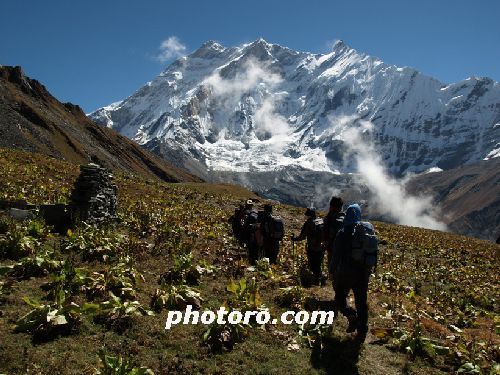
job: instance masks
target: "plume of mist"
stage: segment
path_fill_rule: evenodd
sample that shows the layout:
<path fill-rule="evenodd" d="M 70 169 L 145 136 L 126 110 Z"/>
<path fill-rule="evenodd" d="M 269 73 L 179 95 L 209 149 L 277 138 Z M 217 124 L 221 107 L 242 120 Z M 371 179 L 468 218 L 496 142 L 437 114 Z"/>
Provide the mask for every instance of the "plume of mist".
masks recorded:
<path fill-rule="evenodd" d="M 240 97 L 245 93 L 255 88 L 260 84 L 264 84 L 271 87 L 282 82 L 282 78 L 279 75 L 269 71 L 265 65 L 260 63 L 254 59 L 248 59 L 244 64 L 243 71 L 237 72 L 234 78 L 228 79 L 221 77 L 218 71 L 207 78 L 204 82 L 204 84 L 211 86 L 215 95 L 222 96 L 233 96 Z"/>
<path fill-rule="evenodd" d="M 314 202 L 314 206 L 317 208 L 327 210 L 329 206 L 329 202 L 332 196 L 341 196 L 341 190 L 333 186 L 327 186 L 315 185 Z"/>
<path fill-rule="evenodd" d="M 446 225 L 437 219 L 439 215 L 439 209 L 433 205 L 431 196 L 413 196 L 407 193 L 405 186 L 405 180 L 400 181 L 390 176 L 384 167 L 381 158 L 377 152 L 371 138 L 371 133 L 373 129 L 373 125 L 370 121 L 358 120 L 342 130 L 342 137 L 355 161 L 357 171 L 373 195 L 374 203 L 382 214 L 388 215 L 400 224 L 439 230 L 446 230 Z"/>
<path fill-rule="evenodd" d="M 202 83 L 210 87 L 214 96 L 222 102 L 230 109 L 234 110 L 242 100 L 243 96 L 252 91 L 258 92 L 254 97 L 258 102 L 255 106 L 253 117 L 254 128 L 257 135 L 269 134 L 277 140 L 282 139 L 289 129 L 289 125 L 284 117 L 276 113 L 276 105 L 279 98 L 268 92 L 281 83 L 282 79 L 280 75 L 270 71 L 267 65 L 254 59 L 249 59 L 244 63 L 242 71 L 237 72 L 233 78 L 229 79 L 223 78 L 218 71 L 213 74 Z M 278 146 L 273 143 L 273 147 Z"/>

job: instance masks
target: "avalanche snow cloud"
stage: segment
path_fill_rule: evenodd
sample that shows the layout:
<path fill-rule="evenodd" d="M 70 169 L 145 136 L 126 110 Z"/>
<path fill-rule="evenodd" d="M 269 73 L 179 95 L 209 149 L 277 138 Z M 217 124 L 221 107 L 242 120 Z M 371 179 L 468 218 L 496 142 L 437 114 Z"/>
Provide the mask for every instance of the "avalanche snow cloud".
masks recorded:
<path fill-rule="evenodd" d="M 244 63 L 242 71 L 236 73 L 235 77 L 231 79 L 225 79 L 220 75 L 220 71 L 216 72 L 203 82 L 204 85 L 208 85 L 212 90 L 215 99 L 224 104 L 226 111 L 237 111 L 245 94 L 250 91 L 259 92 L 261 101 L 255 105 L 255 112 L 253 118 L 254 129 L 256 134 L 265 137 L 266 133 L 272 136 L 285 136 L 290 130 L 289 126 L 285 118 L 275 113 L 275 109 L 276 101 L 279 101 L 279 94 L 272 94 L 271 91 L 284 80 L 277 74 L 270 71 L 266 63 L 260 63 L 257 59 L 251 58 Z"/>
<path fill-rule="evenodd" d="M 432 202 L 432 197 L 423 195 L 417 196 L 411 196 L 406 192 L 404 180 L 397 180 L 389 176 L 385 170 L 380 157 L 370 139 L 374 128 L 372 122 L 349 118 L 337 119 L 338 122 L 351 122 L 351 126 L 344 131 L 343 138 L 355 160 L 356 170 L 362 180 L 370 190 L 374 202 L 379 212 L 390 217 L 400 224 L 445 231 L 447 226 L 437 219 L 440 215 L 440 210 Z"/>

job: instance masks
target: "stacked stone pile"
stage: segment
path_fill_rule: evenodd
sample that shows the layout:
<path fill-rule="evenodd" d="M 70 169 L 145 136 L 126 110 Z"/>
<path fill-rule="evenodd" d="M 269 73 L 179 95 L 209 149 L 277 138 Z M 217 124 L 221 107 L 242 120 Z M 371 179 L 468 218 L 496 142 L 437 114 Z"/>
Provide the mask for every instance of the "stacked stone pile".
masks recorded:
<path fill-rule="evenodd" d="M 80 174 L 74 185 L 71 195 L 71 203 L 73 210 L 74 218 L 84 221 L 90 224 L 100 223 L 116 219 L 117 201 L 117 188 L 113 181 L 113 175 L 105 169 L 95 164 L 89 164 L 80 166 Z"/>

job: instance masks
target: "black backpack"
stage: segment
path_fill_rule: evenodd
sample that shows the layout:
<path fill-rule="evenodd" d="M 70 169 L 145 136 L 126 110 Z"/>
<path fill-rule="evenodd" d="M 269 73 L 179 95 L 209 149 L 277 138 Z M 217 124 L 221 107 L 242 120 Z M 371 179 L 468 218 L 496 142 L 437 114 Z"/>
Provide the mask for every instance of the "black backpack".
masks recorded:
<path fill-rule="evenodd" d="M 258 213 L 254 211 L 251 211 L 245 214 L 243 228 L 245 235 L 247 241 L 255 241 L 255 233 L 259 226 L 260 225 L 258 221 Z"/>
<path fill-rule="evenodd" d="M 328 231 L 326 238 L 329 242 L 329 243 L 333 243 L 337 234 L 339 230 L 343 228 L 343 223 L 345 216 L 344 212 L 340 212 L 335 219 L 336 220 L 329 219 L 327 228 L 324 229 Z"/>
<path fill-rule="evenodd" d="M 279 216 L 270 216 L 268 220 L 266 222 L 266 226 L 265 230 L 266 234 L 267 235 L 272 239 L 277 240 L 281 240 L 284 236 L 284 224 L 282 218 Z"/>
<path fill-rule="evenodd" d="M 351 259 L 354 264 L 365 267 L 376 267 L 378 258 L 378 239 L 371 223 L 365 222 L 359 222 L 354 227 L 352 235 L 351 248 Z"/>
<path fill-rule="evenodd" d="M 314 244 L 319 245 L 321 244 L 323 240 L 324 226 L 324 222 L 322 218 L 317 218 L 313 220 L 313 224 L 314 224 L 312 232 L 312 239 Z"/>

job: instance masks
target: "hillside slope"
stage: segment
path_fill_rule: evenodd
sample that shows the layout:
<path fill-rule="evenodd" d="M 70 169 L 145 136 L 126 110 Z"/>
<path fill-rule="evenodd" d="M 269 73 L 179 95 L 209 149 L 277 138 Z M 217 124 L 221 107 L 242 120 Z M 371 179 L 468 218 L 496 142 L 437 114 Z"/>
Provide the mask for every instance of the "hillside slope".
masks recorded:
<path fill-rule="evenodd" d="M 410 180 L 409 189 L 412 193 L 430 193 L 441 208 L 443 213 L 443 220 L 453 231 L 467 235 L 477 236 L 494 241 L 500 234 L 500 159 L 496 158 L 491 160 L 483 161 L 469 165 L 445 171 L 422 174 Z"/>
<path fill-rule="evenodd" d="M 500 337 L 498 333 L 500 283 L 494 276 L 500 273 L 499 246 L 489 242 L 446 233 L 374 222 L 381 241 L 379 266 L 370 283 L 370 336 L 362 346 L 345 333 L 346 321 L 342 317 L 335 321 L 331 332 L 323 328 L 293 325 L 252 324 L 235 331 L 222 331 L 201 325 L 177 325 L 167 332 L 164 328 L 168 309 L 184 310 L 182 290 L 199 293 L 201 308 L 216 311 L 222 304 L 244 309 L 269 308 L 273 317 L 289 309 L 331 309 L 332 287 L 302 288 L 297 277 L 305 256 L 304 243 L 292 248 L 289 235 L 298 232 L 303 221 L 304 209 L 275 204 L 275 211 L 283 217 L 286 229 L 278 267 L 269 269 L 264 262 L 255 269 L 249 268 L 244 251 L 232 237 L 227 219 L 236 205 L 251 195 L 240 188 L 205 184 L 174 184 L 117 176 L 120 223 L 113 227 L 96 228 L 80 225 L 66 236 L 50 236 L 38 222 L 13 223 L 0 214 L 0 372 L 11 374 L 89 374 L 100 368 L 99 351 L 115 357 L 121 355 L 134 366 L 147 366 L 159 374 L 412 374 L 426 375 L 462 372 L 490 374 L 498 369 Z M 44 201 L 56 192 L 66 196 L 79 171 L 76 165 L 37 155 L 2 149 L 0 161 L 0 196 L 10 199 L 23 198 L 33 202 Z M 46 310 L 41 311 L 31 328 L 21 318 L 40 303 L 54 306 L 58 302 L 73 309 L 71 329 L 47 330 Z M 235 291 L 231 280 L 254 280 L 257 290 Z M 155 315 L 145 314 L 145 310 L 158 308 L 158 293 L 165 293 L 167 307 L 157 309 Z M 212 344 L 225 343 L 225 349 L 218 352 L 207 347 L 204 332 Z M 92 303 L 83 313 L 76 307 Z M 28 256 L 20 260 L 13 256 L 19 253 Z M 29 297 L 30 306 L 22 297 Z"/>
<path fill-rule="evenodd" d="M 175 167 L 140 147 L 132 141 L 110 129 L 103 128 L 90 121 L 78 106 L 70 103 L 62 104 L 48 92 L 42 84 L 25 76 L 20 67 L 0 66 L 0 134 L 0 147 L 13 148 L 32 152 L 36 152 L 74 163 L 84 164 L 93 161 L 111 169 L 148 177 L 160 178 L 165 181 L 201 181 L 196 177 Z"/>

